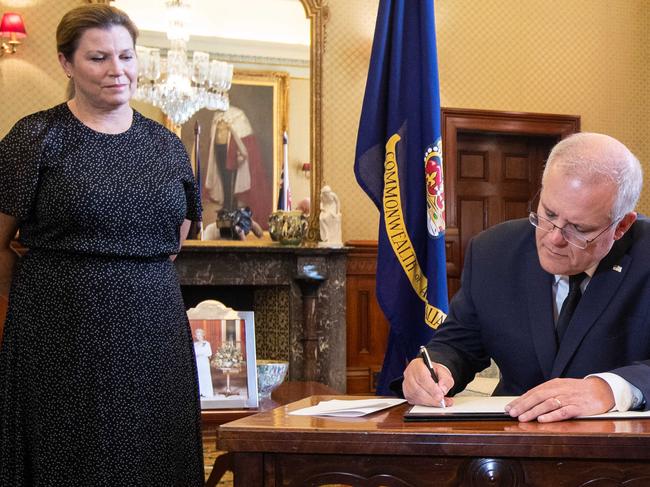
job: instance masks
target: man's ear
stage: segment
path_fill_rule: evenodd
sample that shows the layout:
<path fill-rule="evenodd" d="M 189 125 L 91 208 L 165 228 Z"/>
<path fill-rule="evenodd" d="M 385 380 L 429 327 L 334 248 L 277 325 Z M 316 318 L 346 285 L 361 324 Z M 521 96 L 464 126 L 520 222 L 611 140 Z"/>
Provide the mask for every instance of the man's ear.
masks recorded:
<path fill-rule="evenodd" d="M 637 218 L 637 212 L 629 212 L 620 220 L 616 227 L 614 235 L 614 239 L 618 240 L 623 237 L 623 236 L 636 220 Z"/>

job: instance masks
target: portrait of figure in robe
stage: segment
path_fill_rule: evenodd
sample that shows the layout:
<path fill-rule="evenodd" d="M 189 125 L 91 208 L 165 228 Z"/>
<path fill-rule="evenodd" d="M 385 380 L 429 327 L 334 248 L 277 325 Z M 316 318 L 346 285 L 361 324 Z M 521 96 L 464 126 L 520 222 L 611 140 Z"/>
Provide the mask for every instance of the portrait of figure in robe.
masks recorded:
<path fill-rule="evenodd" d="M 204 188 L 204 196 L 217 205 L 217 209 L 233 210 L 239 208 L 248 207 L 252 210 L 253 218 L 265 229 L 268 224 L 267 219 L 259 217 L 268 215 L 271 211 L 272 194 L 271 183 L 264 169 L 262 156 L 256 135 L 247 116 L 241 108 L 231 105 L 227 112 L 215 112 L 210 126 L 209 151 Z"/>

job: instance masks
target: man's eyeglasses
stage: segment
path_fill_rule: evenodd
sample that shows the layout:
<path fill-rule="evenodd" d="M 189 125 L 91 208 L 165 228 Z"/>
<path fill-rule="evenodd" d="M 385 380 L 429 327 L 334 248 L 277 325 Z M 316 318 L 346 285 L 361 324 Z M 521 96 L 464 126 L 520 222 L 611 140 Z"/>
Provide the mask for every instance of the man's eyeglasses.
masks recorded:
<path fill-rule="evenodd" d="M 560 230 L 561 233 L 566 242 L 580 249 L 586 249 L 589 244 L 591 243 L 604 233 L 615 224 L 620 220 L 616 220 L 611 223 L 594 237 L 589 239 L 581 232 L 576 229 L 571 223 L 563 227 L 559 227 L 549 220 L 540 216 L 535 212 L 530 212 L 529 217 L 530 223 L 537 228 L 550 233 L 556 229 Z"/>

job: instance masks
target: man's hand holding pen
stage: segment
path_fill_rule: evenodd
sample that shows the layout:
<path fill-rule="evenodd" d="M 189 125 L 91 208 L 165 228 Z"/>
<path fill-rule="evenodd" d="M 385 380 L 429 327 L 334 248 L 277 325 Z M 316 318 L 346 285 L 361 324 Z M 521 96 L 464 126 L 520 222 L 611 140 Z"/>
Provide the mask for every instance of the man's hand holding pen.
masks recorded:
<path fill-rule="evenodd" d="M 430 358 L 427 350 L 425 346 L 420 346 L 420 357 L 423 361 L 429 372 L 433 381 L 437 384 L 439 383 L 439 379 L 437 374 L 434 369 L 433 364 Z M 444 396 L 440 403 L 440 407 L 445 408 Z"/>
<path fill-rule="evenodd" d="M 405 397 L 409 403 L 414 404 L 441 407 L 449 406 L 453 404 L 453 399 L 444 397 L 453 386 L 454 381 L 448 369 L 442 365 L 431 361 L 425 348 L 418 357 L 412 360 L 404 372 L 403 392 Z"/>

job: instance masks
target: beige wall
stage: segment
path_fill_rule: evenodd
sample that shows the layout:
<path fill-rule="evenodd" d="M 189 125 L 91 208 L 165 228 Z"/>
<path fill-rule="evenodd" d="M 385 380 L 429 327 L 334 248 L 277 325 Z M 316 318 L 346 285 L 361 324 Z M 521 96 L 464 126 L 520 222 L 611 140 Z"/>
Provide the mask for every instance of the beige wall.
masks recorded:
<path fill-rule="evenodd" d="M 635 152 L 642 162 L 646 173 L 646 189 L 638 206 L 643 212 L 650 213 L 650 143 L 648 137 L 650 102 L 647 85 L 649 79 L 647 31 L 650 27 L 650 3 L 645 0 L 524 0 L 435 0 L 442 106 L 451 107 L 573 114 L 582 117 L 582 130 L 604 132 L 619 138 Z M 327 27 L 324 88 L 324 178 L 340 196 L 343 211 L 344 239 L 377 239 L 377 211 L 357 185 L 353 173 L 356 134 L 378 4 L 378 0 L 330 0 L 331 17 Z"/>
<path fill-rule="evenodd" d="M 645 32 L 650 28 L 650 4 L 645 0 L 477 0 L 435 0 L 442 105 L 452 107 L 574 114 L 582 116 L 582 130 L 605 132 L 621 139 L 640 157 L 646 171 L 646 185 L 650 175 L 650 142 L 647 137 L 650 100 L 646 84 L 650 76 Z M 377 235 L 377 211 L 357 185 L 353 173 L 355 142 L 377 10 L 378 0 L 329 0 L 331 16 L 326 30 L 327 41 L 324 58 L 323 111 L 324 183 L 331 185 L 342 201 L 344 239 L 375 239 Z M 66 80 L 57 64 L 54 43 L 55 27 L 64 11 L 83 2 L 79 0 L 0 0 L 0 11 L 15 10 L 23 13 L 29 35 L 17 55 L 0 58 L 0 138 L 21 116 L 63 101 Z M 638 208 L 650 214 L 650 189 L 646 189 Z M 292 165 L 305 156 L 297 153 Z M 296 168 L 295 183 L 302 176 Z"/>
<path fill-rule="evenodd" d="M 302 200 L 310 196 L 309 178 L 302 171 L 302 164 L 309 161 L 310 148 L 309 143 L 310 138 L 309 109 L 310 79 L 290 77 L 289 90 L 289 110 L 288 114 L 289 120 L 288 134 L 290 138 L 289 143 L 289 172 L 292 201 L 294 208 Z"/>
<path fill-rule="evenodd" d="M 47 108 L 64 101 L 67 80 L 57 60 L 55 36 L 56 27 L 64 12 L 82 3 L 81 0 L 0 0 L 0 13 L 14 11 L 22 14 L 28 36 L 24 39 L 16 54 L 0 56 L 0 138 L 4 136 L 18 119 L 33 112 Z"/>
<path fill-rule="evenodd" d="M 338 194 L 341 204 L 343 231 L 343 240 L 360 239 L 377 240 L 378 211 L 358 185 L 353 172 L 356 138 L 365 85 L 378 5 L 378 0 L 330 0 L 330 18 L 326 27 L 326 42 L 323 63 L 323 180 Z"/>

